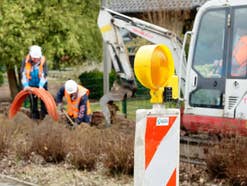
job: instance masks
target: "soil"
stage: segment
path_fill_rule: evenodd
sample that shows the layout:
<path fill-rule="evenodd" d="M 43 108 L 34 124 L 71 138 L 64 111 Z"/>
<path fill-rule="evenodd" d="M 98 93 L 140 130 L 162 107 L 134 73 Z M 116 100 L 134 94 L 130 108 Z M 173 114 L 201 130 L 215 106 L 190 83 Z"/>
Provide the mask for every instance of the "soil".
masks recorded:
<path fill-rule="evenodd" d="M 8 84 L 5 84 L 1 86 L 0 89 L 0 100 L 1 102 L 6 101 L 10 101 L 11 97 L 10 99 L 10 93 Z"/>
<path fill-rule="evenodd" d="M 19 179 L 40 185 L 53 185 L 51 186 L 60 185 L 71 185 L 94 186 L 133 186 L 133 176 L 120 175 L 113 177 L 106 174 L 104 170 L 99 168 L 97 171 L 90 172 L 84 171 L 80 171 L 75 169 L 68 164 L 64 163 L 58 164 L 51 164 L 43 163 L 42 157 L 36 156 L 32 162 L 31 161 L 27 162 L 23 161 L 10 160 L 9 158 L 5 158 L 0 161 L 1 173 L 6 175 L 10 175 Z M 204 172 L 203 168 L 197 167 L 192 166 L 187 164 L 180 164 L 180 186 L 195 186 L 204 185 L 208 186 L 217 185 L 222 185 L 222 182 L 215 182 L 215 184 L 211 182 L 207 182 L 207 177 Z"/>

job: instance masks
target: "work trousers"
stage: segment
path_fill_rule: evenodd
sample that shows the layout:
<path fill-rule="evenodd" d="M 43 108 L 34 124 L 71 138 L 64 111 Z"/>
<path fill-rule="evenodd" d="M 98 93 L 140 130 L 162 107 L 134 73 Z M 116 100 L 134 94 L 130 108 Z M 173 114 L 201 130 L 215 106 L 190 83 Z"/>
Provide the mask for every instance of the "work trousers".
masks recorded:
<path fill-rule="evenodd" d="M 29 97 L 30 102 L 30 106 L 31 118 L 34 119 L 42 119 L 46 116 L 47 112 L 47 110 L 43 101 L 39 99 L 36 95 L 30 94 Z M 48 90 L 47 82 L 44 86 L 44 89 L 47 90 Z M 40 112 L 38 107 L 39 103 L 39 100 L 40 102 Z"/>

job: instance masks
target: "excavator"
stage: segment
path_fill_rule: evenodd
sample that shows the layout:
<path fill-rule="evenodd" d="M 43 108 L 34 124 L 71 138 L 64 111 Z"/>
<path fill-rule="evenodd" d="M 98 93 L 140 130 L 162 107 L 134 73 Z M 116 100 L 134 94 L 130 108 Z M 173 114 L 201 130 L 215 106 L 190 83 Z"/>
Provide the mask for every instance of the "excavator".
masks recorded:
<path fill-rule="evenodd" d="M 132 96 L 136 90 L 136 82 L 132 67 L 129 60 L 129 55 L 125 45 L 122 33 L 123 29 L 133 34 L 145 39 L 154 44 L 163 44 L 170 48 L 174 60 L 174 64 L 179 80 L 179 90 L 178 100 L 183 103 L 181 107 L 181 127 L 185 130 L 192 132 L 206 131 L 212 133 L 235 133 L 247 135 L 247 75 L 247 42 L 242 41 L 240 46 L 238 43 L 239 38 L 247 34 L 247 26 L 246 22 L 247 10 L 247 1 L 243 0 L 210 0 L 198 8 L 192 30 L 185 33 L 182 41 L 175 33 L 167 29 L 147 22 L 137 18 L 127 16 L 109 9 L 102 7 L 99 13 L 98 20 L 98 25 L 102 34 L 106 55 L 110 56 L 110 59 L 104 61 L 105 65 L 111 63 L 119 78 L 119 85 L 104 94 L 100 101 L 106 121 L 110 123 L 110 113 L 109 109 L 106 105 L 114 101 L 121 100 Z M 185 49 L 186 43 L 189 43 L 189 48 L 188 55 L 186 58 Z M 240 65 L 239 59 L 243 60 Z"/>

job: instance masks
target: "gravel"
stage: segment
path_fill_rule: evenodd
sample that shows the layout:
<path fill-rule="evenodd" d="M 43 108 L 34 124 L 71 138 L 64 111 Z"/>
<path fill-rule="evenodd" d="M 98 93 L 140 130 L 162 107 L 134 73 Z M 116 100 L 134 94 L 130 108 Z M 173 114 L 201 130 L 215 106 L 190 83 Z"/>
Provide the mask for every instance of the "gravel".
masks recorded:
<path fill-rule="evenodd" d="M 78 170 L 73 167 L 65 162 L 58 164 L 52 164 L 42 161 L 42 158 L 37 155 L 32 155 L 37 157 L 34 157 L 30 160 L 26 161 L 20 160 L 16 160 L 16 158 L 10 156 L 1 158 L 3 159 L 0 162 L 0 170 L 2 174 L 12 176 L 21 180 L 39 185 L 62 186 L 72 185 L 89 186 L 133 186 L 133 177 L 126 175 L 115 175 L 117 176 L 107 175 L 106 171 L 99 164 L 97 170 L 91 172 Z M 206 167 L 198 166 L 184 163 L 180 163 L 180 186 L 208 186 L 229 185 L 223 180 L 214 180 L 210 181 L 206 171 Z"/>

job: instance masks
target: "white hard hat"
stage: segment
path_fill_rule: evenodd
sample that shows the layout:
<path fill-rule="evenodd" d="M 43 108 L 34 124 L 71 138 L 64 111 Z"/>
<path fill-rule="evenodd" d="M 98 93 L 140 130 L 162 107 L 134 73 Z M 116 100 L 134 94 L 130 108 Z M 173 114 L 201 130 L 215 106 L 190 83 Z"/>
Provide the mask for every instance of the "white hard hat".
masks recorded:
<path fill-rule="evenodd" d="M 77 92 L 78 86 L 76 82 L 72 80 L 69 80 L 65 82 L 65 90 L 69 93 L 67 94 L 72 94 Z"/>
<path fill-rule="evenodd" d="M 33 58 L 41 58 L 42 56 L 41 47 L 37 46 L 38 45 L 34 45 L 30 47 L 29 50 L 29 55 Z"/>

